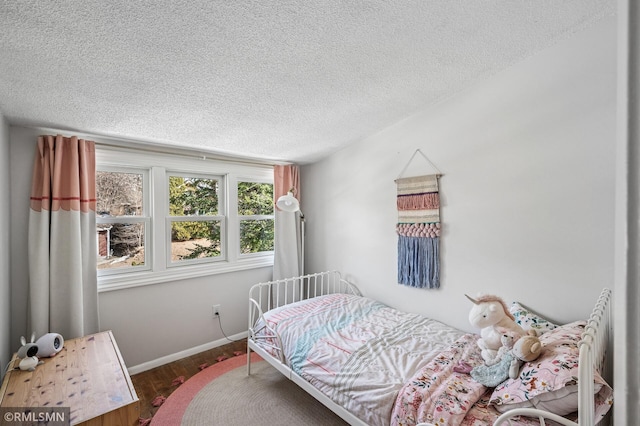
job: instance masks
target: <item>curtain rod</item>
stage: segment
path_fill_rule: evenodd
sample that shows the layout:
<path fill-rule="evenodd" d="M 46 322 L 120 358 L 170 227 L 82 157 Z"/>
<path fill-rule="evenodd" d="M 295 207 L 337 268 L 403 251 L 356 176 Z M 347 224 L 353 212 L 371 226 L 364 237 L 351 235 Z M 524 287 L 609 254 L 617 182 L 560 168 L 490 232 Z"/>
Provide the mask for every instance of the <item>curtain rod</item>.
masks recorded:
<path fill-rule="evenodd" d="M 275 160 L 271 161 L 268 160 L 222 154 L 210 151 L 202 151 L 189 148 L 175 146 L 165 143 L 149 140 L 141 140 L 105 135 L 94 134 L 70 129 L 64 129 L 48 127 L 34 126 L 35 129 L 45 132 L 51 132 L 56 134 L 69 133 L 84 139 L 89 139 L 95 142 L 97 146 L 110 147 L 122 149 L 127 149 L 132 151 L 141 149 L 148 152 L 178 155 L 195 158 L 231 162 L 238 164 L 260 165 L 265 166 L 284 165 L 293 164 L 292 162 L 280 161 Z M 97 138 L 103 140 L 95 140 Z M 132 143 L 135 147 L 131 147 Z"/>

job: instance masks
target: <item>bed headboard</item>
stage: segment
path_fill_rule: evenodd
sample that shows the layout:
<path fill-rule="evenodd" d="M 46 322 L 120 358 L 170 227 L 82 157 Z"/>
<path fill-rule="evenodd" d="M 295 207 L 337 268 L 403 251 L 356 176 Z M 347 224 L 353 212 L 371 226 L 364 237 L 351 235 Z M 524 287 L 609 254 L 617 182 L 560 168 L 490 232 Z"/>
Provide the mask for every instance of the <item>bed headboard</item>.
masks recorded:
<path fill-rule="evenodd" d="M 593 417 L 594 413 L 594 388 L 593 371 L 599 371 L 601 375 L 607 379 L 612 378 L 608 370 L 611 364 L 610 360 L 607 360 L 607 350 L 611 347 L 612 335 L 612 291 L 606 287 L 601 293 L 588 320 L 581 342 L 579 343 L 580 351 L 579 366 L 592 366 L 592 368 L 580 368 L 579 381 L 580 385 L 579 402 L 579 425 L 595 424 Z"/>

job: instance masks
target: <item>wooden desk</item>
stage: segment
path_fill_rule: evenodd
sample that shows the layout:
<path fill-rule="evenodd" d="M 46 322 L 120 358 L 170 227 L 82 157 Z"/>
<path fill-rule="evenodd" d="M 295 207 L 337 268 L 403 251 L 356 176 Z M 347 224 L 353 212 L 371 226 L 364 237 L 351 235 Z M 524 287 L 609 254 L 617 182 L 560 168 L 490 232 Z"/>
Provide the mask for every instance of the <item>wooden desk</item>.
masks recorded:
<path fill-rule="evenodd" d="M 37 366 L 34 372 L 10 369 L 5 376 L 0 391 L 0 407 L 70 407 L 71 425 L 98 426 L 133 426 L 138 424 L 139 412 L 139 401 L 111 330 L 63 342 L 65 347 L 56 355 L 50 358 L 43 358 L 44 364 Z M 17 367 L 19 363 L 15 354 L 12 360 L 12 367 Z"/>

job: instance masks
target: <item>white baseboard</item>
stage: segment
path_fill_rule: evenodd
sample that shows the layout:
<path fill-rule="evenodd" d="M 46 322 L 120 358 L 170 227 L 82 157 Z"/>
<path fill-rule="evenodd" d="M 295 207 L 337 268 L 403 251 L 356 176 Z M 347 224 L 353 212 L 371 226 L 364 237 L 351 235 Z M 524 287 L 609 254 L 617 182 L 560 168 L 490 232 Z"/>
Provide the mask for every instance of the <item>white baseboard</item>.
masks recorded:
<path fill-rule="evenodd" d="M 225 338 L 214 341 L 159 358 L 131 367 L 127 367 L 129 374 L 132 375 L 143 372 L 163 365 L 175 361 L 224 345 L 231 343 L 230 341 Z M 247 339 L 248 332 L 245 331 L 228 337 L 233 340 Z"/>

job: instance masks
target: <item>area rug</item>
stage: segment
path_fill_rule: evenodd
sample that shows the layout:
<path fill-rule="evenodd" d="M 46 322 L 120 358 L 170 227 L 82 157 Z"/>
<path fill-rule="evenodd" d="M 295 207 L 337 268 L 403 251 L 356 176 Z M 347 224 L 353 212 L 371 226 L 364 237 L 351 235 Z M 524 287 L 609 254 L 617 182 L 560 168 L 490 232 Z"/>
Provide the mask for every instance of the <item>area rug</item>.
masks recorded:
<path fill-rule="evenodd" d="M 271 426 L 290 425 L 347 425 L 343 420 L 301 389 L 254 353 L 252 353 L 251 375 L 247 377 L 246 370 L 247 355 L 242 355 L 214 364 L 190 378 L 170 395 L 156 413 L 151 422 L 151 426 L 193 426 L 267 424 Z"/>

